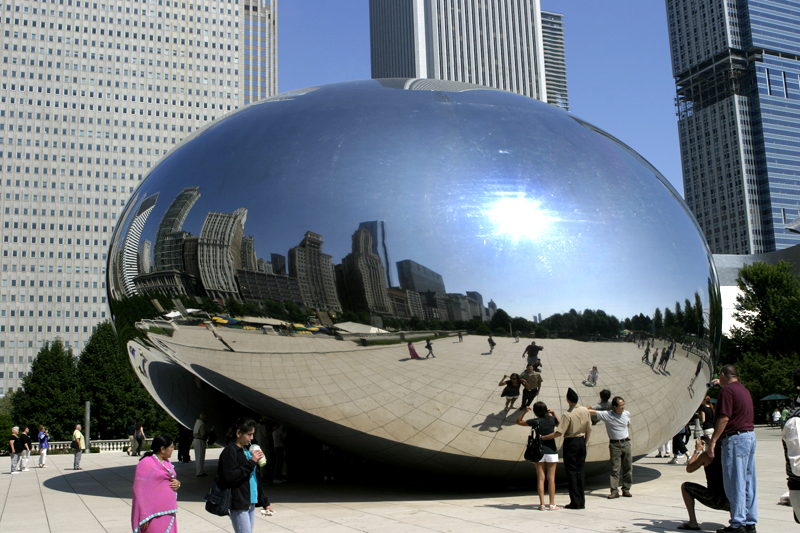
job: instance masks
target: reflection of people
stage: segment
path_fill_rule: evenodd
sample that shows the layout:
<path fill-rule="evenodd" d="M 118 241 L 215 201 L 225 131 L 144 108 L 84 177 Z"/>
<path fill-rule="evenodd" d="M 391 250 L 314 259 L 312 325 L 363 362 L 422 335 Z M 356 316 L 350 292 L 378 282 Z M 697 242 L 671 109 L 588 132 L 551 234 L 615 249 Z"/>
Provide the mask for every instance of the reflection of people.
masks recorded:
<path fill-rule="evenodd" d="M 498 386 L 505 386 L 500 396 L 506 398 L 505 410 L 512 409 L 520 393 L 521 382 L 518 374 L 512 373 L 509 380 L 505 379 L 510 376 L 504 374 L 503 378 L 499 382 Z"/>
<path fill-rule="evenodd" d="M 161 434 L 152 439 L 151 451 L 146 452 L 137 465 L 133 487 L 132 507 L 131 516 L 133 531 L 156 533 L 171 531 L 177 531 L 176 518 L 177 510 L 177 491 L 180 487 L 180 483 L 176 478 L 175 471 L 170 459 L 174 451 L 174 445 L 173 440 L 170 436 Z"/>
<path fill-rule="evenodd" d="M 523 398 L 520 408 L 522 410 L 530 406 L 539 393 L 543 379 L 541 373 L 535 369 L 534 364 L 528 364 L 525 371 L 520 374 L 520 381 L 524 387 L 522 394 Z"/>
<path fill-rule="evenodd" d="M 278 424 L 274 426 L 272 433 L 274 450 L 275 454 L 275 462 L 273 476 L 273 483 L 282 483 L 286 481 L 283 474 L 285 459 L 285 447 L 286 431 L 284 425 Z"/>
<path fill-rule="evenodd" d="M 788 487 L 789 489 L 789 499 L 794 511 L 795 521 L 798 522 L 800 518 L 800 397 L 795 399 L 791 410 L 787 414 L 782 431 L 782 441 L 784 447 Z M 795 391 L 800 391 L 800 367 L 794 371 L 793 379 Z"/>
<path fill-rule="evenodd" d="M 421 359 L 415 350 L 415 349 L 412 342 L 408 342 L 407 346 L 410 356 L 411 359 Z"/>
<path fill-rule="evenodd" d="M 700 530 L 695 513 L 695 500 L 710 508 L 725 511 L 730 511 L 729 503 L 723 487 L 722 470 L 722 464 L 718 453 L 713 459 L 704 449 L 705 444 L 709 442 L 708 437 L 703 436 L 695 441 L 695 449 L 686 466 L 687 473 L 691 473 L 703 466 L 707 483 L 703 486 L 693 482 L 684 482 L 681 486 L 681 491 L 690 520 L 676 528 L 680 530 Z"/>
<path fill-rule="evenodd" d="M 494 348 L 496 344 L 491 335 L 491 333 L 488 338 L 488 342 L 490 349 L 490 354 L 492 353 Z"/>
<path fill-rule="evenodd" d="M 462 331 L 459 330 L 458 332 L 458 336 L 459 342 L 462 342 L 463 340 L 463 336 Z"/>
<path fill-rule="evenodd" d="M 621 476 L 622 488 L 622 496 L 631 498 L 632 474 L 632 455 L 629 431 L 630 425 L 630 414 L 625 408 L 624 398 L 617 396 L 611 401 L 612 411 L 605 411 L 589 410 L 590 414 L 606 424 L 609 441 L 609 450 L 611 463 L 610 486 L 611 492 L 608 499 L 619 498 L 619 484 Z"/>
<path fill-rule="evenodd" d="M 596 366 L 593 366 L 588 376 L 582 383 L 587 386 L 595 386 L 599 378 L 599 374 Z"/>
<path fill-rule="evenodd" d="M 712 381 L 713 385 L 720 384 L 723 388 L 717 400 L 715 429 L 708 452 L 714 455 L 716 443 L 721 442 L 722 467 L 725 492 L 730 503 L 731 514 L 730 527 L 735 529 L 745 526 L 755 526 L 758 520 L 756 481 L 754 414 L 751 393 L 739 382 L 736 368 L 732 365 L 724 365 L 720 371 L 719 378 Z"/>
<path fill-rule="evenodd" d="M 521 357 L 527 357 L 527 361 L 528 365 L 535 364 L 539 359 L 538 354 L 544 347 L 536 345 L 535 341 L 532 341 L 530 345 L 526 347 Z"/>
<path fill-rule="evenodd" d="M 651 369 L 655 370 L 654 369 L 658 359 L 659 359 L 658 353 L 658 349 L 656 348 L 654 352 L 653 352 L 651 364 Z"/>
<path fill-rule="evenodd" d="M 427 338 L 425 347 L 428 351 L 426 358 L 431 357 L 431 356 L 435 358 L 435 356 L 433 353 L 433 347 L 431 342 L 429 338 L 428 340 Z"/>
<path fill-rule="evenodd" d="M 551 510 L 562 509 L 562 507 L 555 505 L 555 473 L 558 461 L 558 455 L 555 440 L 542 440 L 542 446 L 544 455 L 535 465 L 537 476 L 537 486 L 540 503 L 539 510 L 545 510 L 544 495 L 545 481 L 547 481 L 549 500 L 549 504 L 547 508 Z M 526 412 L 531 411 L 529 406 L 518 417 L 516 424 L 537 428 L 537 432 L 541 435 L 553 433 L 559 420 L 553 411 L 547 407 L 544 402 L 539 401 L 534 404 L 533 411 L 536 417 L 534 420 L 523 421 Z"/>
<path fill-rule="evenodd" d="M 262 485 L 257 482 L 255 469 L 259 460 L 263 459 L 265 454 L 260 450 L 255 450 L 251 453 L 249 448 L 255 432 L 255 422 L 247 418 L 240 418 L 229 431 L 227 437 L 228 443 L 219 456 L 218 471 L 218 476 L 223 486 L 230 489 L 232 498 L 230 516 L 234 531 L 238 533 L 252 533 L 255 521 L 255 506 L 263 507 L 264 511 L 273 511 L 267 498 L 262 489 Z"/>
<path fill-rule="evenodd" d="M 578 394 L 570 387 L 565 395 L 570 409 L 562 417 L 554 433 L 542 437 L 543 441 L 554 439 L 560 436 L 564 435 L 563 448 L 563 454 L 570 498 L 570 503 L 564 507 L 570 509 L 585 509 L 585 496 L 584 492 L 586 448 L 591 434 L 591 417 L 588 409 L 577 405 L 579 398 Z"/>
<path fill-rule="evenodd" d="M 704 364 L 702 359 L 701 358 L 698 362 L 696 369 L 695 375 L 691 378 L 688 388 L 691 390 L 695 381 L 701 372 L 703 368 Z"/>

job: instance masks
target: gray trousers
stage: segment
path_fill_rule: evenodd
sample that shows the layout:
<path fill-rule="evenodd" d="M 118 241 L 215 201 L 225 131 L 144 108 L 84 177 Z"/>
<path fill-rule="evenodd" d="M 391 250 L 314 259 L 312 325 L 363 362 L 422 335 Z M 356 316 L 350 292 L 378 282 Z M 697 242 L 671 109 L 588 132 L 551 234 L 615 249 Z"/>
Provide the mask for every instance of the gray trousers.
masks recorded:
<path fill-rule="evenodd" d="M 611 464 L 610 485 L 612 493 L 617 493 L 619 488 L 620 476 L 621 469 L 622 486 L 624 491 L 630 491 L 632 484 L 632 465 L 631 442 L 628 440 L 620 442 L 610 442 L 609 447 Z"/>
<path fill-rule="evenodd" d="M 77 449 L 75 450 L 73 468 L 77 470 L 80 466 L 80 463 L 82 454 L 82 450 L 81 449 Z"/>
<path fill-rule="evenodd" d="M 20 459 L 20 454 L 16 453 L 12 453 L 10 454 L 11 466 L 11 472 L 13 472 L 18 468 L 18 464 Z"/>

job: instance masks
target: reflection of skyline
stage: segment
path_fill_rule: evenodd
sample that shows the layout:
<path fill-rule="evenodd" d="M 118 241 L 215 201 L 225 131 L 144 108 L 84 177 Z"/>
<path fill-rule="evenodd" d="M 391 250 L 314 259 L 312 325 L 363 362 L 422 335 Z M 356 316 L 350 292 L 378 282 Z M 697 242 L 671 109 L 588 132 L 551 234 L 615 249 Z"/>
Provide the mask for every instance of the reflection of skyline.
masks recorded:
<path fill-rule="evenodd" d="M 186 219 L 183 229 L 198 236 L 207 211 L 231 212 L 245 204 L 249 207 L 247 235 L 254 235 L 258 256 L 270 263 L 270 251 L 285 255 L 310 230 L 324 236 L 326 253 L 337 261 L 350 253 L 352 232 L 363 221 L 384 221 L 391 260 L 410 259 L 444 275 L 448 292 L 475 290 L 492 297 L 512 316 L 550 315 L 575 309 L 603 309 L 617 317 L 633 316 L 700 291 L 706 302 L 706 269 L 702 237 L 680 203 L 653 170 L 621 143 L 556 110 L 494 91 L 446 93 L 453 105 L 443 105 L 431 92 L 407 90 L 399 101 L 377 82 L 367 81 L 328 90 L 316 90 L 300 99 L 236 114 L 172 153 L 151 174 L 139 197 L 159 190 L 172 199 L 187 185 L 201 185 L 203 195 Z M 522 217 L 529 203 L 552 215 L 545 232 L 532 239 L 528 230 L 517 239 L 505 220 L 491 217 L 508 198 L 521 198 L 517 212 Z M 293 119 L 309 106 L 324 104 L 334 96 L 342 103 L 316 119 L 299 123 Z M 163 201 L 149 220 L 143 236 L 152 241 L 159 218 L 170 203 Z M 387 269 L 397 285 L 394 263 Z M 219 176 L 236 176 L 235 182 Z"/>
<path fill-rule="evenodd" d="M 322 252 L 323 236 L 308 230 L 299 244 L 289 249 L 287 256 L 271 253 L 269 262 L 257 256 L 255 236 L 244 236 L 248 210 L 242 206 L 232 213 L 208 212 L 198 238 L 182 227 L 200 195 L 200 186 L 184 188 L 171 203 L 159 222 L 154 246 L 147 239 L 133 252 L 133 244 L 141 238 L 143 227 L 159 195 L 148 196 L 138 209 L 126 234 L 123 250 L 123 282 L 127 295 L 164 293 L 171 295 L 208 296 L 223 304 L 228 299 L 262 301 L 266 299 L 293 302 L 316 310 L 340 312 L 344 310 L 360 311 L 406 319 L 414 316 L 427 321 L 449 321 L 488 320 L 497 306 L 484 308 L 482 295 L 475 290 L 466 294 L 446 293 L 443 276 L 412 260 L 397 261 L 400 286 L 391 287 L 386 265 L 389 255 L 384 221 L 361 222 L 351 237 L 351 251 L 335 266 L 332 256 Z M 380 240 L 378 247 L 373 240 L 376 234 Z M 157 260 L 150 258 L 151 249 Z M 130 262 L 135 257 L 135 268 Z"/>

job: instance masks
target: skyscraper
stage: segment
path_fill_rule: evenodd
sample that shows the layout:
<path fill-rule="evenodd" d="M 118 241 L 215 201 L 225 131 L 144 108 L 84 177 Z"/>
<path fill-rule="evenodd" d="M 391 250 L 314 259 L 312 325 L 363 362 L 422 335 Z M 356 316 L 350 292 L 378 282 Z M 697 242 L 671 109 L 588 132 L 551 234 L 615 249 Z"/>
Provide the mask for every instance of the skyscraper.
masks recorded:
<path fill-rule="evenodd" d="M 676 80 L 676 100 L 686 201 L 704 232 L 712 252 L 719 254 L 753 254 L 781 249 L 800 243 L 800 236 L 788 232 L 784 227 L 800 214 L 800 111 L 800 3 L 796 0 L 666 0 L 673 73 Z"/>
<path fill-rule="evenodd" d="M 379 257 L 383 265 L 386 277 L 386 287 L 393 287 L 388 250 L 386 242 L 386 230 L 384 221 L 371 221 L 369 222 L 361 222 L 358 229 L 365 228 L 370 232 L 372 239 L 372 252 Z"/>
<path fill-rule="evenodd" d="M 410 260 L 404 260 L 396 263 L 397 267 L 400 286 L 404 289 L 422 293 L 428 291 L 440 294 L 443 297 L 446 293 L 444 282 L 441 275 L 414 261 Z"/>
<path fill-rule="evenodd" d="M 541 18 L 546 83 L 547 91 L 547 103 L 562 108 L 569 112 L 569 101 L 567 85 L 566 59 L 564 34 L 563 15 L 551 12 L 541 11 Z"/>
<path fill-rule="evenodd" d="M 139 251 L 141 234 L 147 219 L 155 206 L 159 195 L 158 192 L 145 199 L 139 207 L 136 214 L 127 231 L 125 239 L 125 243 L 121 251 L 122 255 L 122 285 L 126 296 L 135 296 L 138 292 L 134 284 L 133 280 L 139 273 Z"/>
<path fill-rule="evenodd" d="M 323 243 L 321 235 L 308 231 L 299 245 L 289 250 L 289 275 L 297 279 L 302 297 L 306 306 L 321 310 L 341 311 L 342 309 L 337 294 L 333 263 L 330 255 L 322 253 L 322 247 Z"/>
<path fill-rule="evenodd" d="M 387 289 L 385 269 L 380 257 L 374 251 L 374 245 L 370 230 L 361 226 L 352 237 L 352 252 L 342 259 L 342 273 L 349 303 L 355 310 L 364 310 L 372 313 L 389 314 L 393 312 Z"/>
<path fill-rule="evenodd" d="M 154 261 L 155 270 L 183 270 L 183 243 L 186 233 L 181 231 L 184 223 L 191 209 L 200 196 L 199 186 L 184 188 L 172 202 L 163 216 L 156 231 L 155 245 L 153 249 Z"/>
<path fill-rule="evenodd" d="M 188 135 L 229 111 L 277 92 L 277 0 L 216 0 L 143 2 L 131 0 L 113 0 L 108 2 L 11 0 L 2 5 L 3 38 L 3 67 L 0 71 L 0 226 L 9 238 L 3 249 L 2 279 L 25 280 L 28 287 L 72 284 L 69 305 L 65 299 L 48 304 L 45 290 L 29 290 L 24 304 L 18 289 L 1 291 L 9 300 L 16 295 L 16 316 L 0 316 L 0 354 L 5 378 L 0 378 L 0 395 L 18 387 L 39 347 L 57 335 L 78 353 L 99 321 L 107 318 L 105 269 L 109 242 L 119 214 L 137 184 L 163 155 Z"/>
<path fill-rule="evenodd" d="M 370 0 L 370 27 L 371 69 L 373 78 L 426 78 L 464 82 L 492 87 L 547 101 L 547 94 L 540 0 L 461 0 L 457 2 L 441 0 Z"/>
<path fill-rule="evenodd" d="M 224 301 L 229 298 L 240 300 L 238 286 L 235 278 L 237 270 L 241 268 L 242 256 L 242 244 L 247 212 L 247 208 L 239 208 L 233 213 L 226 213 L 210 212 L 206 217 L 199 236 L 197 250 L 200 275 L 204 289 L 208 296 Z"/>

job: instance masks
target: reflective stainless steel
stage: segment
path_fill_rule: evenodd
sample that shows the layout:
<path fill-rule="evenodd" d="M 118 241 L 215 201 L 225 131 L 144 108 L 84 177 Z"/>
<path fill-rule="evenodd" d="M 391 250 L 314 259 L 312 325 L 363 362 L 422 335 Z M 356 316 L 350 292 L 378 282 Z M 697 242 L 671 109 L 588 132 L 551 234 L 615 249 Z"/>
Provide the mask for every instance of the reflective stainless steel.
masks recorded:
<path fill-rule="evenodd" d="M 252 320 L 247 329 L 234 329 L 185 308 L 200 307 L 198 298 L 294 300 L 325 319 L 349 307 L 385 317 L 424 313 L 442 323 L 484 314 L 491 301 L 514 318 L 597 309 L 621 319 L 701 300 L 705 332 L 690 347 L 677 346 L 667 371 L 658 372 L 645 364 L 635 342 L 542 338 L 543 384 L 539 399 L 559 413 L 566 409 L 565 392 L 570 385 L 580 393 L 582 405 L 596 403 L 601 388 L 623 397 L 632 414 L 633 455 L 641 456 L 669 439 L 699 405 L 718 345 L 720 321 L 719 290 L 712 259 L 693 217 L 666 179 L 630 148 L 590 124 L 547 104 L 513 94 L 455 83 L 426 80 L 370 80 L 329 85 L 281 95 L 246 107 L 196 133 L 164 157 L 137 189 L 121 217 L 109 254 L 108 289 L 115 325 L 146 388 L 173 416 L 189 426 L 203 410 L 220 429 L 246 407 L 340 447 L 372 459 L 441 472 L 508 478 L 533 476 L 533 466 L 522 460 L 527 431 L 513 424 L 518 412 L 504 412 L 499 377 L 524 370 L 524 340 L 496 336 L 498 346 L 489 354 L 485 335 L 443 336 L 433 342 L 436 359 L 411 360 L 405 343 L 362 347 L 351 338 L 309 334 L 283 335 Z M 589 472 L 607 467 L 607 436 L 602 424 L 595 427 L 588 451 Z M 581 384 L 594 364 L 601 377 L 595 388 Z M 438 295 L 386 290 L 401 284 Z"/>

